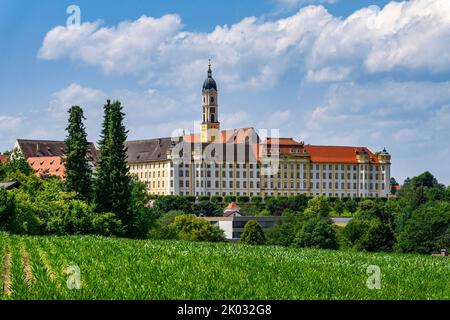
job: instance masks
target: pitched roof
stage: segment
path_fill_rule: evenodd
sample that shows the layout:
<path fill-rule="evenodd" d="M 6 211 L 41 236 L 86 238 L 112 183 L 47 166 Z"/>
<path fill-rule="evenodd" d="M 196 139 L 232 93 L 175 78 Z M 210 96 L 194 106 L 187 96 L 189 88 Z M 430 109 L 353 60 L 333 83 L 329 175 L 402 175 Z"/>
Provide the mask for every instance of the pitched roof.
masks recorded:
<path fill-rule="evenodd" d="M 378 158 L 366 147 L 335 146 L 319 146 L 305 145 L 304 147 L 310 156 L 313 163 L 334 163 L 355 164 L 359 163 L 358 162 L 356 155 L 362 152 L 366 152 L 369 156 L 369 162 L 373 164 L 378 164 L 379 162 Z"/>
<path fill-rule="evenodd" d="M 17 187 L 21 184 L 18 183 L 20 182 L 14 181 L 10 182 L 0 182 L 0 188 L 3 188 L 7 190 Z"/>
<path fill-rule="evenodd" d="M 240 210 L 240 208 L 236 202 L 232 202 L 224 209 L 227 210 Z"/>
<path fill-rule="evenodd" d="M 30 158 L 39 157 L 60 157 L 64 156 L 65 148 L 65 141 L 37 140 L 32 140 L 18 139 L 17 142 L 20 148 L 26 159 Z M 90 146 L 88 152 L 91 161 L 96 162 L 98 161 L 98 151 L 94 144 L 90 142 Z"/>
<path fill-rule="evenodd" d="M 128 148 L 127 153 L 129 163 L 164 160 L 167 159 L 167 151 L 172 145 L 172 138 L 160 138 L 158 139 L 141 140 L 133 141 L 127 141 L 124 145 Z"/>
<path fill-rule="evenodd" d="M 215 143 L 246 143 L 246 138 L 248 137 L 250 139 L 253 134 L 256 141 L 249 140 L 251 143 L 259 143 L 259 138 L 254 128 L 248 127 L 250 128 L 244 128 L 225 130 L 220 131 L 219 139 L 216 140 Z M 201 143 L 201 137 L 199 133 L 195 133 L 197 134 L 192 134 L 183 136 L 183 141 L 188 142 Z"/>
<path fill-rule="evenodd" d="M 9 156 L 4 155 L 0 155 L 0 164 L 6 163 L 9 159 Z"/>
<path fill-rule="evenodd" d="M 58 156 L 53 157 L 31 157 L 26 160 L 30 166 L 35 172 L 38 176 L 47 175 L 57 176 L 62 178 L 64 176 L 65 168 L 62 162 L 62 158 Z"/>

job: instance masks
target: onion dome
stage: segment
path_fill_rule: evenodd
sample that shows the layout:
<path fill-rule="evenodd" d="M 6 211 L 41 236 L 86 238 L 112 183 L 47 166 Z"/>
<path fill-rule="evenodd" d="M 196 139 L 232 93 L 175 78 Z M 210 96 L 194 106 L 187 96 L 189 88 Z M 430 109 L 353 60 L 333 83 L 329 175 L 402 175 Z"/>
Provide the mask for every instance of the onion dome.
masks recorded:
<path fill-rule="evenodd" d="M 215 81 L 212 77 L 211 63 L 209 63 L 208 76 L 206 80 L 204 81 L 203 86 L 203 90 L 209 90 L 213 89 L 217 91 L 217 86 Z"/>

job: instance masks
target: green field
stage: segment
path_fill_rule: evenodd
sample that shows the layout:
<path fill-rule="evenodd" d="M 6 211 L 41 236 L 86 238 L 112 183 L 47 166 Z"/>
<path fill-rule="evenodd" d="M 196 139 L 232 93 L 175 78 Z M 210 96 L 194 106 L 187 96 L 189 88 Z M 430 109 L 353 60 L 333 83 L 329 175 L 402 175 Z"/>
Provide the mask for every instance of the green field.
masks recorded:
<path fill-rule="evenodd" d="M 450 267 L 448 258 L 413 255 L 385 254 L 373 254 L 339 251 L 288 249 L 279 247 L 253 247 L 234 244 L 222 244 L 157 241 L 142 241 L 93 237 L 18 237 L 0 233 L 1 286 L 0 299 L 450 299 Z M 381 290 L 369 290 L 366 285 L 368 265 L 378 265 L 382 272 Z M 67 278 L 75 273 L 64 273 L 69 264 L 80 267 L 81 289 L 67 289 Z"/>

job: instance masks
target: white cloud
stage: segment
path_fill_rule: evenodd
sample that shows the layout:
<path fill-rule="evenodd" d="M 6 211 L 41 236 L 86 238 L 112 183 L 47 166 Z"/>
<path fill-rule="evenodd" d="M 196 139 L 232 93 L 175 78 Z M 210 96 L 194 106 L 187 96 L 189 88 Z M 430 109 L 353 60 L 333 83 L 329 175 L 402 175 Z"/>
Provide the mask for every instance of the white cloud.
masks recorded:
<path fill-rule="evenodd" d="M 381 81 L 382 82 L 360 84 L 348 83 L 334 84 L 330 85 L 320 104 L 308 112 L 304 117 L 305 127 L 300 129 L 300 134 L 305 136 L 307 143 L 330 145 L 357 145 L 366 146 L 376 152 L 386 146 L 393 156 L 393 172 L 396 177 L 401 180 L 425 170 L 432 170 L 444 183 L 449 183 L 450 169 L 436 162 L 435 157 L 445 159 L 445 156 L 450 156 L 450 149 L 445 142 L 450 140 L 450 132 L 447 127 L 450 122 L 450 82 L 439 83 L 427 82 L 403 82 Z"/>
<path fill-rule="evenodd" d="M 11 130 L 15 130 L 19 128 L 22 123 L 22 119 L 20 117 L 4 116 L 0 115 L 0 130 L 5 132 Z"/>
<path fill-rule="evenodd" d="M 144 16 L 134 21 L 121 23 L 115 27 L 105 27 L 99 22 L 85 23 L 79 28 L 55 27 L 47 33 L 38 56 L 44 59 L 68 58 L 99 66 L 106 72 L 132 73 L 160 85 L 185 87 L 201 80 L 198 70 L 205 67 L 205 61 L 211 57 L 221 76 L 222 84 L 228 87 L 262 87 L 273 86 L 288 72 L 299 73 L 299 82 L 303 75 L 311 81 L 343 81 L 349 79 L 358 79 L 362 74 L 385 73 L 404 69 L 411 72 L 445 73 L 450 71 L 450 52 L 448 42 L 450 35 L 450 0 L 413 0 L 402 2 L 391 2 L 380 11 L 373 6 L 359 10 L 345 19 L 332 16 L 321 6 L 307 6 L 287 18 L 265 21 L 250 16 L 235 24 L 219 26 L 209 33 L 183 31 L 180 16 L 168 15 L 158 18 Z M 291 4 L 300 0 L 279 0 Z"/>
<path fill-rule="evenodd" d="M 4 148 L 10 149 L 12 147 L 11 143 L 6 142 L 14 141 L 18 132 L 22 129 L 23 125 L 23 118 L 16 116 L 12 116 L 0 115 L 0 145 L 5 146 Z M 6 150 L 0 150 L 0 153 L 4 151 Z"/>
<path fill-rule="evenodd" d="M 106 94 L 100 90 L 84 87 L 76 83 L 72 83 L 67 87 L 52 94 L 52 100 L 50 101 L 48 110 L 53 118 L 60 119 L 65 119 L 69 108 L 76 105 L 81 106 L 87 113 L 103 105 L 106 101 Z"/>
<path fill-rule="evenodd" d="M 386 146 L 394 158 L 394 173 L 400 180 L 432 168 L 444 182 L 450 183 L 450 167 L 442 165 L 450 156 L 448 125 L 450 121 L 450 82 L 433 82 L 429 79 L 447 79 L 450 72 L 450 0 L 413 0 L 400 2 L 392 2 L 381 9 L 373 6 L 355 12 L 346 18 L 334 17 L 322 6 L 308 6 L 285 18 L 267 19 L 248 17 L 235 24 L 218 26 L 209 32 L 186 32 L 179 16 L 173 15 L 154 18 L 144 16 L 135 21 L 125 22 L 113 27 L 107 27 L 98 22 L 84 24 L 77 30 L 56 27 L 48 32 L 39 53 L 41 59 L 69 59 L 100 67 L 106 73 L 134 74 L 139 80 L 140 89 L 116 89 L 109 92 L 72 85 L 52 97 L 51 109 L 63 111 L 77 99 L 87 98 L 75 104 L 100 106 L 93 132 L 98 132 L 103 104 L 106 96 L 120 99 L 124 103 L 131 139 L 168 136 L 176 128 L 196 129 L 191 121 L 200 118 L 199 88 L 205 76 L 207 59 L 212 57 L 214 72 L 221 96 L 221 109 L 220 118 L 223 127 L 253 126 L 257 128 L 281 128 L 281 134 L 305 139 L 307 144 L 364 145 L 376 151 Z M 285 0 L 286 5 L 304 5 L 301 0 Z M 292 100 L 299 87 L 303 94 Z M 248 92 L 249 89 L 263 89 L 256 93 Z M 243 95 L 236 94 L 236 90 L 242 90 Z"/>
<path fill-rule="evenodd" d="M 142 16 L 138 20 L 121 22 L 117 27 L 102 27 L 101 21 L 84 23 L 79 27 L 56 27 L 47 33 L 38 55 L 41 59 L 55 59 L 65 57 L 83 61 L 92 65 L 99 65 L 108 73 L 116 71 L 126 73 L 133 72 L 156 64 L 158 51 L 163 43 L 173 38 L 181 27 L 180 17 L 176 15 L 167 15 L 158 19 Z"/>
<path fill-rule="evenodd" d="M 276 0 L 277 3 L 282 7 L 287 9 L 291 9 L 310 4 L 325 4 L 327 3 L 332 4 L 337 2 L 339 0 Z"/>

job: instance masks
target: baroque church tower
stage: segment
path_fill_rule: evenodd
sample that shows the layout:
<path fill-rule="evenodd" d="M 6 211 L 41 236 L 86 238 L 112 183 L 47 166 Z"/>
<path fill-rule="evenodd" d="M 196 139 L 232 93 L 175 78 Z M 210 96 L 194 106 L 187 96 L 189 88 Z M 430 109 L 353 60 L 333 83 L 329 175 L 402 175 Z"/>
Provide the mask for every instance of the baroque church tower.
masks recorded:
<path fill-rule="evenodd" d="M 208 74 L 207 78 L 204 82 L 202 92 L 202 106 L 203 114 L 202 112 L 201 135 L 201 143 L 211 143 L 217 140 L 219 134 L 220 126 L 218 114 L 218 97 L 217 86 L 215 81 L 212 77 L 211 62 L 209 62 Z"/>

